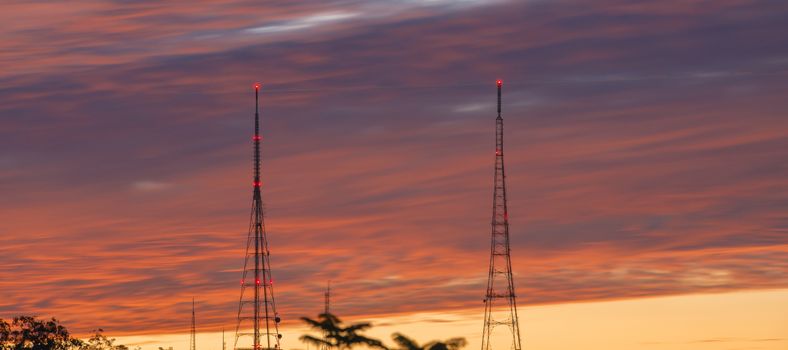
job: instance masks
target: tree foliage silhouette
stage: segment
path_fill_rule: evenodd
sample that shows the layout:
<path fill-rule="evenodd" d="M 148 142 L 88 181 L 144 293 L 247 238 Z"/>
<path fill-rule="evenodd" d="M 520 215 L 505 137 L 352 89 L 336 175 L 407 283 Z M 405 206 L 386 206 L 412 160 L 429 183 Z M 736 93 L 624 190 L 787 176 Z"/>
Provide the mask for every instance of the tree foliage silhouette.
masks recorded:
<path fill-rule="evenodd" d="M 319 347 L 324 345 L 336 349 L 350 349 L 355 346 L 364 345 L 373 348 L 377 348 L 387 350 L 387 347 L 379 340 L 364 336 L 358 333 L 372 327 L 372 324 L 367 322 L 352 324 L 344 328 L 341 319 L 330 313 L 321 313 L 315 320 L 305 317 L 300 318 L 313 329 L 319 331 L 325 335 L 324 339 L 308 335 L 304 335 L 299 338 L 303 342 L 315 345 Z"/>
<path fill-rule="evenodd" d="M 119 344 L 115 344 L 115 339 L 106 337 L 103 333 L 103 329 L 97 329 L 99 330 L 94 330 L 93 334 L 87 341 L 82 343 L 80 350 L 130 350 L 127 346 Z"/>
<path fill-rule="evenodd" d="M 101 329 L 94 331 L 92 336 L 86 342 L 71 336 L 68 330 L 54 318 L 50 320 L 41 320 L 33 316 L 19 316 L 13 318 L 11 322 L 0 319 L 0 350 L 130 350 L 127 346 L 114 343 L 115 339 L 106 337 Z"/>
<path fill-rule="evenodd" d="M 468 344 L 465 338 L 459 337 L 453 338 L 443 341 L 431 341 L 421 346 L 414 340 L 405 336 L 400 333 L 393 333 L 392 338 L 396 344 L 400 347 L 395 350 L 458 350 Z"/>
<path fill-rule="evenodd" d="M 63 326 L 54 317 L 50 320 L 40 320 L 32 316 L 19 316 L 14 318 L 10 323 L 0 318 L 0 349 L 5 350 L 65 350 L 78 349 L 83 345 L 82 341 L 71 336 L 67 329 Z"/>

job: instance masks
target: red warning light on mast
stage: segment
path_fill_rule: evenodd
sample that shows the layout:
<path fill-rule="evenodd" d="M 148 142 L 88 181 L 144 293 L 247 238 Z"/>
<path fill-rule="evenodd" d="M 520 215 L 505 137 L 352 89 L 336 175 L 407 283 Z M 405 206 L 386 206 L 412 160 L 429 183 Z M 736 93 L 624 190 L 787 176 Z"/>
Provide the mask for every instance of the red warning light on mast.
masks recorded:
<path fill-rule="evenodd" d="M 255 90 L 259 90 L 260 86 L 260 83 L 255 83 L 254 86 Z"/>
<path fill-rule="evenodd" d="M 497 86 L 500 87 L 501 87 L 503 83 L 501 79 L 498 79 L 496 82 Z"/>

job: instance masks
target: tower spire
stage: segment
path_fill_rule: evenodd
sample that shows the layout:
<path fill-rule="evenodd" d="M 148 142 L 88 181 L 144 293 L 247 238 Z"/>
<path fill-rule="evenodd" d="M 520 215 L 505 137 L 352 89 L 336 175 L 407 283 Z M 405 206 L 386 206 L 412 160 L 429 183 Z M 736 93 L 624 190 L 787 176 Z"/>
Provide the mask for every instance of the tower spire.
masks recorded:
<path fill-rule="evenodd" d="M 503 343 L 492 344 L 493 328 L 503 324 L 509 328 L 511 336 L 511 348 L 515 350 L 521 350 L 521 343 L 518 318 L 517 314 L 516 297 L 512 274 L 509 238 L 509 228 L 504 163 L 503 130 L 503 119 L 501 115 L 501 107 L 502 81 L 497 79 L 497 103 L 496 136 L 495 169 L 493 197 L 493 212 L 491 224 L 491 247 L 487 288 L 485 298 L 485 311 L 482 344 L 481 350 L 488 350 L 503 345 Z M 493 313 L 496 309 L 505 305 L 508 309 L 508 318 L 500 320 L 494 320 Z"/>
<path fill-rule="evenodd" d="M 239 342 L 244 336 L 251 336 L 251 350 L 279 349 L 281 336 L 278 327 L 281 320 L 276 311 L 269 258 L 270 254 L 264 222 L 264 217 L 261 190 L 261 144 L 259 106 L 259 94 L 260 84 L 254 84 L 255 93 L 255 111 L 253 145 L 253 185 L 252 208 L 248 234 L 239 305 L 235 341 L 233 349 L 250 349 Z M 248 273 L 251 268 L 254 281 L 248 281 Z M 253 294 L 245 293 L 247 287 L 253 287 Z M 249 259 L 255 260 L 251 265 Z M 247 328 L 252 328 L 251 333 Z"/>
<path fill-rule="evenodd" d="M 502 84 L 502 80 L 498 80 L 496 81 L 497 89 L 497 119 L 502 119 L 501 114 L 501 104 Z"/>

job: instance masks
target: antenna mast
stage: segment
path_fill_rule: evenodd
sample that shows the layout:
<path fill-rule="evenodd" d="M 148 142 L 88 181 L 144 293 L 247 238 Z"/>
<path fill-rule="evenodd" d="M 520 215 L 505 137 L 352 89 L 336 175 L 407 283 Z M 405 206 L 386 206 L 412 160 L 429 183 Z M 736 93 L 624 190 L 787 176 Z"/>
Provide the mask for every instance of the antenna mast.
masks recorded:
<path fill-rule="evenodd" d="M 493 212 L 491 224 L 491 248 L 487 288 L 485 298 L 485 312 L 482 345 L 481 350 L 490 350 L 495 346 L 491 344 L 494 326 L 504 325 L 508 327 L 511 333 L 511 348 L 515 350 L 521 350 L 521 343 L 517 310 L 515 299 L 516 298 L 512 274 L 509 238 L 509 227 L 504 165 L 503 128 L 503 120 L 501 114 L 501 103 L 502 81 L 497 79 L 497 107 L 496 132 L 495 172 L 493 198 Z M 492 315 L 496 307 L 507 305 L 509 314 L 507 319 L 495 320 Z"/>

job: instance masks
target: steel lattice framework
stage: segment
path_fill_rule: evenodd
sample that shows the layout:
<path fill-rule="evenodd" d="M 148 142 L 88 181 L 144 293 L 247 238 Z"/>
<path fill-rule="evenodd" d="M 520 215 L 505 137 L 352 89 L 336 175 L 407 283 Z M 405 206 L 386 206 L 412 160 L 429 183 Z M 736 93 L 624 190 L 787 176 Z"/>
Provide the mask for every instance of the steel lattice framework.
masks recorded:
<path fill-rule="evenodd" d="M 503 121 L 501 114 L 501 102 L 502 80 L 497 80 L 497 98 L 496 137 L 495 166 L 493 201 L 493 212 L 491 224 L 491 247 L 487 288 L 485 298 L 485 311 L 482 344 L 481 350 L 492 350 L 493 331 L 496 326 L 508 326 L 512 339 L 511 348 L 515 350 L 521 350 L 521 342 L 517 312 L 516 297 L 512 274 L 509 238 L 509 229 L 504 162 Z M 508 308 L 508 316 L 503 319 L 495 319 L 492 313 L 504 307 Z"/>
<path fill-rule="evenodd" d="M 253 142 L 253 193 L 251 213 L 241 287 L 241 294 L 239 304 L 235 340 L 233 349 L 237 350 L 244 349 L 261 350 L 280 349 L 280 341 L 279 324 L 281 320 L 276 310 L 269 258 L 270 254 L 264 222 L 264 211 L 261 192 L 261 157 L 260 146 L 262 139 L 260 135 L 259 98 L 260 85 L 255 83 L 255 118 Z M 243 344 L 248 342 L 251 336 L 251 346 Z M 250 271 L 253 276 L 249 277 Z M 253 289 L 250 294 L 249 288 Z"/>

